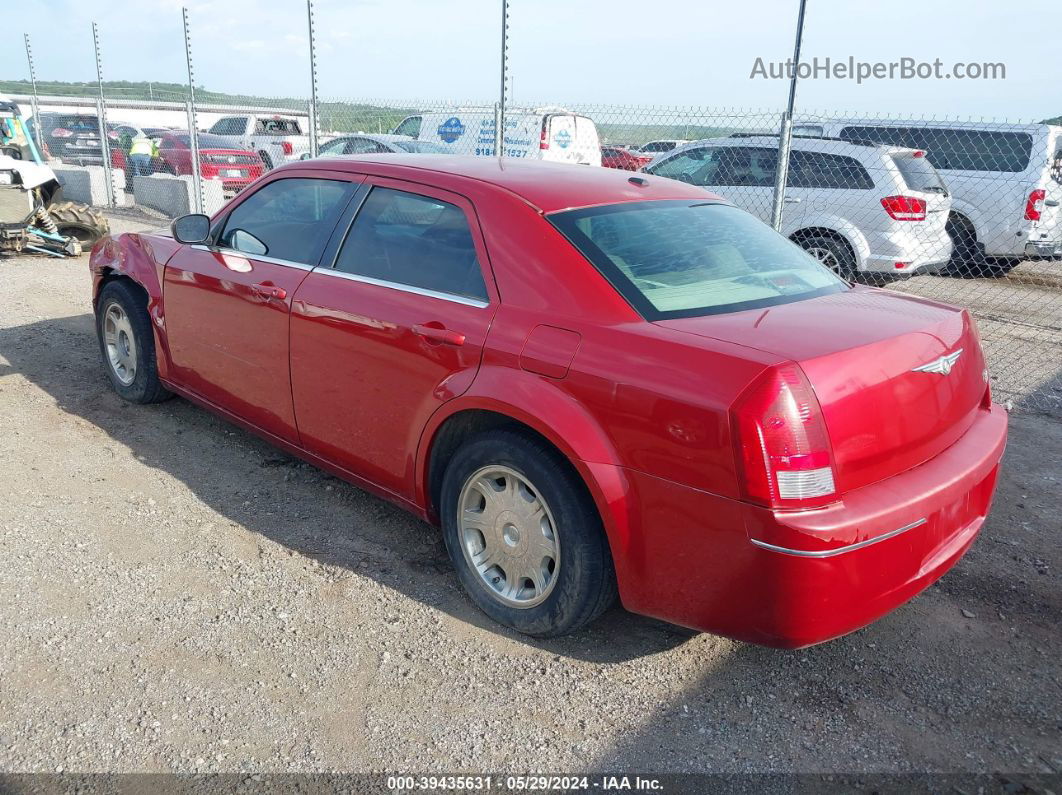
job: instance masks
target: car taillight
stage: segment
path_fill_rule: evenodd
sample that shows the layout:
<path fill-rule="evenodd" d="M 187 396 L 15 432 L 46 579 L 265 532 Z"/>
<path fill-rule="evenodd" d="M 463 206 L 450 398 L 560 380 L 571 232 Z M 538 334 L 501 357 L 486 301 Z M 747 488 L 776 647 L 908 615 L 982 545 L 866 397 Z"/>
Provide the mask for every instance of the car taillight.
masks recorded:
<path fill-rule="evenodd" d="M 547 134 L 547 126 L 546 122 L 543 122 L 541 130 L 540 139 L 540 150 L 548 150 L 550 147 L 549 140 Z"/>
<path fill-rule="evenodd" d="M 293 146 L 291 142 L 287 141 L 282 141 L 281 144 L 282 151 L 284 155 L 291 155 L 293 152 Z"/>
<path fill-rule="evenodd" d="M 51 137 L 62 138 L 67 138 L 72 137 L 73 133 L 69 130 L 61 127 L 56 127 L 51 133 Z"/>
<path fill-rule="evenodd" d="M 1046 191 L 1043 189 L 1036 189 L 1030 192 L 1026 206 L 1024 216 L 1025 220 L 1035 221 L 1039 221 L 1042 215 L 1043 205 L 1046 198 Z"/>
<path fill-rule="evenodd" d="M 803 371 L 796 364 L 788 363 L 768 370 L 745 390 L 731 409 L 732 428 L 743 493 L 749 499 L 773 508 L 786 509 L 819 507 L 835 500 L 835 484 L 832 449 L 820 405 Z"/>
<path fill-rule="evenodd" d="M 896 195 L 882 198 L 880 202 L 891 218 L 898 221 L 922 221 L 926 220 L 927 205 L 926 201 L 920 198 Z"/>

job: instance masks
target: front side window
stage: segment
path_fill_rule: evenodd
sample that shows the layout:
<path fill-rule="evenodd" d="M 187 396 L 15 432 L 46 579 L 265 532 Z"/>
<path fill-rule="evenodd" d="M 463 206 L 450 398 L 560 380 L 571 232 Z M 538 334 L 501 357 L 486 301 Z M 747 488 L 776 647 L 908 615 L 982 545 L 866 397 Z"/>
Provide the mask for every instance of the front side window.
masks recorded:
<path fill-rule="evenodd" d="M 395 130 L 395 134 L 404 135 L 414 138 L 418 138 L 421 127 L 422 118 L 419 116 L 412 116 L 403 120 Z"/>
<path fill-rule="evenodd" d="M 405 285 L 435 292 L 486 301 L 487 293 L 467 216 L 457 205 L 430 197 L 387 188 L 374 187 L 360 209 L 337 257 L 335 268 L 339 271 L 395 284 Z"/>
<path fill-rule="evenodd" d="M 349 139 L 343 138 L 339 138 L 328 142 L 320 147 L 319 152 L 319 156 L 339 156 L 346 153 L 346 150 L 349 144 Z"/>
<path fill-rule="evenodd" d="M 303 264 L 315 264 L 325 243 L 354 187 L 352 183 L 332 180 L 301 178 L 290 178 L 269 182 L 240 203 L 227 217 L 218 245 L 252 254 L 282 259 Z"/>
<path fill-rule="evenodd" d="M 761 308 L 847 290 L 850 286 L 793 243 L 746 212 L 719 202 L 696 202 L 667 200 L 618 204 L 556 213 L 546 216 L 648 321 Z"/>

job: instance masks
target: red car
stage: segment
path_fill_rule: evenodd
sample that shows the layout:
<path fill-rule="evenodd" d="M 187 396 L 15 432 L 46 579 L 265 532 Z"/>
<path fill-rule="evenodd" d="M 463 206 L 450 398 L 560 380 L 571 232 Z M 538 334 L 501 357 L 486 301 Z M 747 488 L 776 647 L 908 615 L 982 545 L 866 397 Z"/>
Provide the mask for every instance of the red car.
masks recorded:
<path fill-rule="evenodd" d="M 847 283 L 750 215 L 697 187 L 663 178 L 533 161 L 389 154 L 290 164 L 271 172 L 213 216 L 187 215 L 173 222 L 172 234 L 126 233 L 100 242 L 92 252 L 93 298 L 104 367 L 119 396 L 141 404 L 180 394 L 314 464 L 441 526 L 450 557 L 469 596 L 495 620 L 532 636 L 556 635 L 584 626 L 618 598 L 627 609 L 702 630 L 784 648 L 815 644 L 862 627 L 914 596 L 953 566 L 973 542 L 989 510 L 1007 434 L 1006 413 L 990 399 L 988 376 L 974 321 L 966 310 Z"/>
<path fill-rule="evenodd" d="M 654 158 L 619 147 L 601 146 L 602 166 L 609 168 L 631 171 L 638 171 L 651 162 Z"/>
<path fill-rule="evenodd" d="M 221 179 L 224 192 L 237 193 L 263 174 L 265 168 L 260 156 L 255 152 L 231 148 L 229 139 L 207 133 L 198 133 L 201 173 L 204 179 Z M 187 131 L 175 131 L 160 136 L 159 153 L 164 170 L 177 175 L 193 174 L 190 139 Z"/>

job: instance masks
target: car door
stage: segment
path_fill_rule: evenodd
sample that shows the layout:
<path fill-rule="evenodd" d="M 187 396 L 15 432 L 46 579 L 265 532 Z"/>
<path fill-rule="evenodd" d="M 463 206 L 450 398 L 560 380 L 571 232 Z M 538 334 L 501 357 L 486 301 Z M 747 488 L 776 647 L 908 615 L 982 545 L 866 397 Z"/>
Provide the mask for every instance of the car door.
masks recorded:
<path fill-rule="evenodd" d="M 287 441 L 298 442 L 290 389 L 288 327 L 292 297 L 321 255 L 324 245 L 361 178 L 348 181 L 308 172 L 287 172 L 283 178 L 271 180 L 244 196 L 215 224 L 214 245 L 182 246 L 166 264 L 164 280 L 165 321 L 175 381 L 210 402 Z"/>
<path fill-rule="evenodd" d="M 368 178 L 364 191 L 352 204 L 350 226 L 329 245 L 337 254 L 304 280 L 295 296 L 291 318 L 291 374 L 295 411 L 304 447 L 397 495 L 413 498 L 413 463 L 420 435 L 430 415 L 443 403 L 467 390 L 477 372 L 485 338 L 498 302 L 473 205 L 465 198 L 433 187 L 385 178 Z"/>

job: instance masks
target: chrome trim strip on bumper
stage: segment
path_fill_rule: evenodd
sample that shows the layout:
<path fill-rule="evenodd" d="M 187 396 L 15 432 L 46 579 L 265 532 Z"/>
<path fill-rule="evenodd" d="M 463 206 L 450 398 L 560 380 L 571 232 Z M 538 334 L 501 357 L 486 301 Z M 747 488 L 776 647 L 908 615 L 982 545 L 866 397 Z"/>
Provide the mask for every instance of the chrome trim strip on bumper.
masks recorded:
<path fill-rule="evenodd" d="M 857 543 L 833 549 L 812 551 L 791 549 L 774 545 L 755 539 L 750 539 L 751 543 L 762 548 L 788 555 L 811 558 L 826 558 L 842 554 L 866 547 L 892 538 L 926 523 L 927 518 L 922 518 L 909 524 L 876 537 Z"/>

